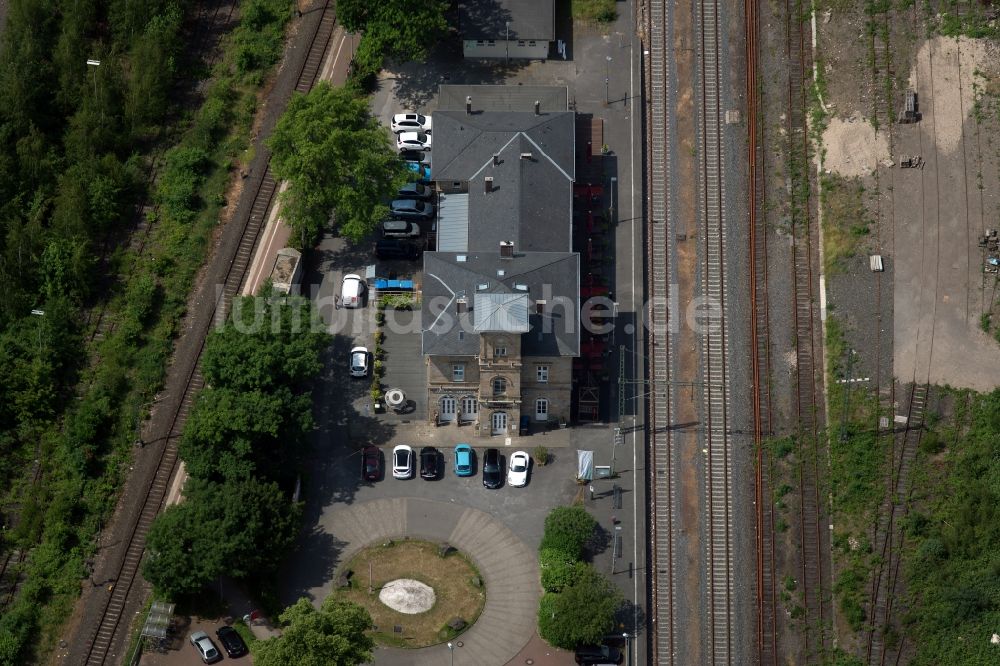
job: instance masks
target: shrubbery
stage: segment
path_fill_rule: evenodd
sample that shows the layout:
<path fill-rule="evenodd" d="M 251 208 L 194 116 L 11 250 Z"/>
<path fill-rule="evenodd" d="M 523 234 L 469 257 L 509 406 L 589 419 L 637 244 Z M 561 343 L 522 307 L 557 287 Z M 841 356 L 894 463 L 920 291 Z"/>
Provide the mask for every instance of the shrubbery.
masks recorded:
<path fill-rule="evenodd" d="M 198 397 L 183 432 L 180 450 L 189 478 L 184 491 L 185 500 L 157 518 L 150 532 L 145 576 L 167 596 L 191 595 L 223 573 L 239 578 L 272 574 L 297 534 L 300 508 L 289 500 L 309 432 L 313 426 L 307 383 L 321 370 L 320 352 L 329 340 L 327 334 L 310 329 L 314 311 L 304 298 L 273 295 L 240 299 L 234 306 L 234 320 L 210 335 L 206 343 L 204 372 L 207 386 Z M 217 541 L 219 533 L 225 533 L 224 544 Z"/>
<path fill-rule="evenodd" d="M 540 546 L 540 550 L 552 549 L 561 551 L 574 560 L 582 559 L 584 544 L 593 537 L 597 525 L 596 521 L 583 507 L 577 506 L 559 507 L 552 510 L 546 518 L 544 535 Z"/>
<path fill-rule="evenodd" d="M 539 555 L 542 587 L 546 591 L 540 601 L 538 616 L 538 634 L 553 645 L 570 650 L 581 644 L 598 643 L 613 627 L 615 615 L 622 603 L 622 596 L 613 584 L 590 565 L 581 561 L 585 544 L 594 536 L 597 523 L 582 506 L 554 508 L 547 517 Z"/>

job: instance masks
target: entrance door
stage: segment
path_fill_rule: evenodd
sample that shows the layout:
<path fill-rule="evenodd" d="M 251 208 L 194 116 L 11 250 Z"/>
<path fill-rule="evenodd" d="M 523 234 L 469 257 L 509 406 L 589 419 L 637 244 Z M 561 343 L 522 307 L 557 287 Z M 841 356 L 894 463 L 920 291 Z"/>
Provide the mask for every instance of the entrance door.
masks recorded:
<path fill-rule="evenodd" d="M 468 396 L 470 397 L 463 397 L 461 401 L 461 416 L 464 421 L 472 421 L 476 419 L 477 407 L 477 401 L 475 397 Z"/>
<path fill-rule="evenodd" d="M 507 414 L 504 412 L 494 412 L 492 416 L 492 434 L 497 435 L 506 434 L 507 428 Z"/>
<path fill-rule="evenodd" d="M 440 419 L 443 421 L 455 421 L 457 409 L 457 402 L 455 398 L 446 396 L 441 399 Z"/>

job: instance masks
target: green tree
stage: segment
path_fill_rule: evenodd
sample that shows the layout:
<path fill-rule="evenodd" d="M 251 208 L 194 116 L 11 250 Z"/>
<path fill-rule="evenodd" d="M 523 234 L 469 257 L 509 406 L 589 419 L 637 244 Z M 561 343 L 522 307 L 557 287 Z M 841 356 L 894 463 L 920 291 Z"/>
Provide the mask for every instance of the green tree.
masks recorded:
<path fill-rule="evenodd" d="M 242 390 L 269 389 L 283 385 L 295 387 L 317 375 L 323 369 L 319 353 L 329 342 L 331 336 L 319 327 L 316 313 L 307 299 L 299 297 L 245 297 L 234 304 L 233 319 L 222 328 L 213 330 L 208 339 L 202 362 L 202 370 L 209 385 L 230 387 Z"/>
<path fill-rule="evenodd" d="M 268 142 L 273 152 L 271 163 L 277 178 L 289 181 L 289 188 L 282 196 L 284 218 L 293 229 L 292 239 L 302 247 L 308 247 L 316 243 L 333 210 L 340 233 L 353 241 L 359 241 L 372 231 L 388 212 L 383 202 L 407 180 L 407 172 L 390 144 L 388 133 L 369 113 L 367 101 L 345 88 L 335 88 L 326 83 L 321 83 L 306 95 L 298 95 L 293 98 Z"/>
<path fill-rule="evenodd" d="M 286 666 L 293 663 L 302 666 L 353 666 L 371 661 L 374 641 L 367 633 L 373 622 L 365 609 L 351 602 L 337 600 L 331 596 L 324 600 L 319 610 L 315 609 L 308 599 L 302 598 L 283 612 L 279 618 L 284 626 L 282 635 L 255 644 L 254 662 L 259 666 Z"/>
<path fill-rule="evenodd" d="M 270 391 L 246 391 L 209 387 L 201 392 L 185 427 L 179 450 L 190 476 L 204 479 L 237 481 L 254 476 L 263 476 L 275 480 L 294 474 L 304 448 L 306 435 L 312 428 L 311 400 L 309 394 L 295 395 L 286 386 Z"/>
<path fill-rule="evenodd" d="M 622 595 L 610 581 L 591 566 L 585 565 L 576 581 L 559 593 L 548 592 L 541 598 L 538 616 L 538 628 L 540 636 L 554 646 L 571 650 L 579 644 L 598 643 L 614 626 L 615 615 L 622 604 Z"/>
<path fill-rule="evenodd" d="M 540 547 L 540 551 L 547 549 L 556 549 L 562 551 L 575 561 L 581 559 L 584 545 L 593 537 L 597 524 L 594 518 L 581 506 L 557 507 L 550 512 L 545 521 L 543 538 Z"/>
<path fill-rule="evenodd" d="M 586 568 L 586 564 L 575 560 L 563 550 L 551 548 L 541 550 L 539 558 L 541 574 L 541 582 L 543 589 L 547 592 L 558 592 L 571 585 L 581 576 L 581 572 Z"/>
<path fill-rule="evenodd" d="M 448 28 L 445 14 L 449 3 L 438 0 L 383 0 L 379 2 L 371 2 L 367 0 L 340 0 L 337 5 L 339 21 L 351 32 L 362 33 L 362 48 L 385 58 L 399 61 L 424 59 L 429 49 L 443 37 Z"/>
<path fill-rule="evenodd" d="M 152 525 L 147 543 L 150 554 L 144 567 L 144 575 L 160 590 L 169 596 L 187 596 L 197 593 L 208 583 L 223 574 L 241 578 L 273 572 L 296 537 L 301 516 L 301 507 L 290 503 L 276 484 L 261 482 L 253 478 L 221 484 L 190 478 L 185 487 L 183 502 L 167 509 Z"/>

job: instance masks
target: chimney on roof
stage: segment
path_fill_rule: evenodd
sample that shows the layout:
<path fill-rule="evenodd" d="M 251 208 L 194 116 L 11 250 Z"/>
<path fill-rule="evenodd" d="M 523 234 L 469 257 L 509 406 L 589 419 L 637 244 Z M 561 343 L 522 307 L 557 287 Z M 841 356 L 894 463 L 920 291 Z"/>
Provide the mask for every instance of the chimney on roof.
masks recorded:
<path fill-rule="evenodd" d="M 499 166 L 500 162 L 500 158 L 499 154 L 494 154 L 493 157 L 493 165 L 495 166 Z"/>
<path fill-rule="evenodd" d="M 541 315 L 545 313 L 546 300 L 536 300 L 535 305 L 535 313 Z"/>
<path fill-rule="evenodd" d="M 502 241 L 500 244 L 500 257 L 503 259 L 512 259 L 514 256 L 514 243 L 510 241 Z"/>
<path fill-rule="evenodd" d="M 472 111 L 472 99 L 471 95 L 470 95 L 466 97 L 466 113 L 471 115 Z"/>
<path fill-rule="evenodd" d="M 530 152 L 522 152 L 524 153 L 520 153 L 520 159 L 525 160 L 532 160 L 533 156 L 534 155 Z"/>
<path fill-rule="evenodd" d="M 484 179 L 484 189 L 485 193 L 489 193 L 493 191 L 493 176 L 486 176 Z"/>
<path fill-rule="evenodd" d="M 467 312 L 468 308 L 468 304 L 467 299 L 461 298 L 456 300 L 456 314 L 463 314 Z"/>
<path fill-rule="evenodd" d="M 535 115 L 540 115 L 540 101 L 536 100 L 534 103 L 534 111 Z"/>

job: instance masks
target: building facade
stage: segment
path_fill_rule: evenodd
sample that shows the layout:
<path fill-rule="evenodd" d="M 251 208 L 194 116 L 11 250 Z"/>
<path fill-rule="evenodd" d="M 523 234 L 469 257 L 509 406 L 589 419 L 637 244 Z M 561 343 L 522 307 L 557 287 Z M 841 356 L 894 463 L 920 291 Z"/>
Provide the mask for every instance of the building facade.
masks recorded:
<path fill-rule="evenodd" d="M 459 4 L 459 32 L 463 41 L 463 54 L 465 58 L 488 59 L 547 59 L 555 37 L 555 0 L 461 0 Z"/>

